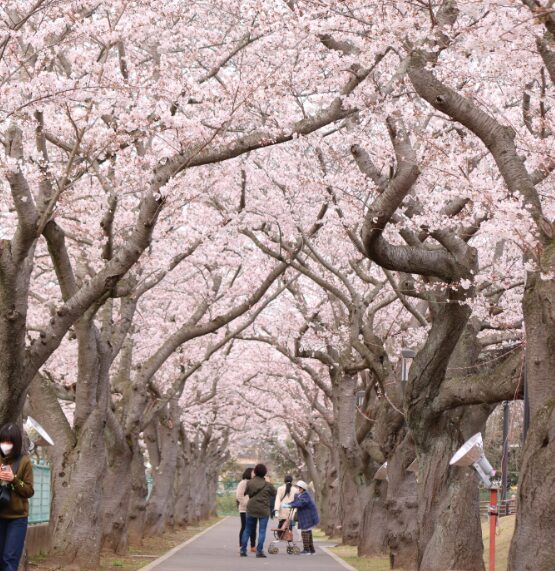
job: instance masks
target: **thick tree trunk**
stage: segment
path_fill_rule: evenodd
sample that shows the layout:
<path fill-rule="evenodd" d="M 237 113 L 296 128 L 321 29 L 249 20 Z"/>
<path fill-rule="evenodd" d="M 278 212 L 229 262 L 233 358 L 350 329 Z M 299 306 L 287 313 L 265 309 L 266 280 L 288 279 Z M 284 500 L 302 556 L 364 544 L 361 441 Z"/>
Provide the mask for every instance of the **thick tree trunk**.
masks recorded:
<path fill-rule="evenodd" d="M 334 495 L 333 489 L 330 485 L 334 483 L 327 478 L 326 478 L 322 485 L 318 495 L 316 499 L 320 514 L 321 524 L 320 524 L 325 533 L 329 535 L 333 535 L 333 530 L 336 529 L 337 523 L 337 519 L 333 507 L 333 503 L 332 499 Z"/>
<path fill-rule="evenodd" d="M 101 509 L 102 486 L 106 473 L 106 449 L 104 439 L 109 401 L 109 372 L 112 359 L 111 349 L 103 339 L 92 321 L 93 315 L 82 317 L 75 327 L 79 343 L 78 363 L 79 375 L 76 394 L 75 431 L 76 445 L 64 454 L 60 468 L 54 478 L 53 513 L 51 524 L 53 531 L 53 550 L 65 563 L 85 569 L 97 568 L 99 564 L 102 533 Z"/>
<path fill-rule="evenodd" d="M 555 555 L 554 537 L 555 527 L 555 516 L 553 510 L 555 503 L 555 424 L 555 400 L 551 400 L 550 404 L 544 407 L 535 415 L 528 433 L 523 459 L 518 494 L 518 507 L 516 525 L 509 556 L 509 571 L 546 571 L 554 569 Z"/>
<path fill-rule="evenodd" d="M 128 520 L 132 481 L 131 477 L 132 461 L 132 451 L 125 441 L 114 442 L 108 439 L 108 464 L 106 473 L 103 480 L 102 495 L 102 542 L 119 554 L 126 554 L 128 547 Z"/>
<path fill-rule="evenodd" d="M 359 532 L 364 502 L 364 491 L 366 483 L 362 456 L 363 452 L 358 444 L 356 436 L 356 393 L 357 377 L 348 375 L 333 375 L 333 388 L 336 412 L 336 436 L 338 443 L 339 517 L 342 528 L 342 540 L 344 544 L 354 545 L 358 544 Z"/>
<path fill-rule="evenodd" d="M 128 533 L 129 541 L 135 543 L 140 543 L 144 535 L 144 531 L 148 490 L 145 467 L 144 455 L 137 440 L 133 444 L 131 463 L 131 487 L 128 517 Z"/>
<path fill-rule="evenodd" d="M 62 557 L 64 562 L 72 567 L 83 569 L 97 569 L 100 561 L 101 532 L 100 509 L 102 488 L 101 484 L 106 470 L 106 462 L 104 442 L 104 434 L 105 420 L 103 411 L 99 409 L 89 416 L 78 436 L 76 445 L 64 458 L 60 467 L 54 476 L 51 521 L 53 543 L 52 552 Z"/>
<path fill-rule="evenodd" d="M 213 473 L 210 477 L 208 482 L 207 491 L 206 512 L 205 510 L 204 517 L 206 519 L 217 515 L 217 497 L 218 477 L 218 473 Z"/>
<path fill-rule="evenodd" d="M 392 568 L 410 571 L 417 568 L 417 510 L 418 506 L 417 495 L 417 482 L 413 472 L 408 472 L 407 468 L 415 457 L 414 445 L 411 438 L 408 434 L 388 460 L 388 479 L 386 496 L 387 522 L 386 542 L 389 550 Z"/>
<path fill-rule="evenodd" d="M 416 435 L 419 470 L 418 475 L 418 528 L 419 570 L 424 571 L 440 571 L 451 570 L 484 571 L 483 548 L 479 507 L 479 492 L 476 474 L 472 468 L 453 467 L 449 466 L 449 460 L 459 447 L 473 434 L 482 430 L 491 409 L 487 407 L 467 407 L 464 412 L 444 413 L 430 433 L 430 430 L 423 441 L 420 434 Z"/>
<path fill-rule="evenodd" d="M 318 468 L 323 476 L 316 480 L 319 484 L 317 499 L 321 520 L 321 527 L 328 536 L 333 537 L 337 536 L 340 531 L 340 522 L 338 514 L 338 487 L 337 466 L 333 459 L 333 455 L 329 449 L 322 447 L 321 456 L 316 459 Z"/>
<path fill-rule="evenodd" d="M 387 482 L 383 480 L 375 480 L 369 489 L 369 498 L 364 509 L 358 545 L 358 554 L 361 556 L 368 556 L 383 555 L 387 550 L 387 527 L 388 515 L 386 507 Z"/>
<path fill-rule="evenodd" d="M 190 464 L 184 453 L 180 451 L 177 458 L 176 483 L 175 520 L 175 524 L 179 526 L 186 526 L 193 522 L 192 515 L 193 495 L 191 492 L 191 485 Z"/>
<path fill-rule="evenodd" d="M 552 508 L 555 503 L 555 293 L 555 279 L 543 279 L 538 272 L 528 276 L 523 306 L 526 334 L 526 372 L 530 402 L 531 424 L 525 445 L 518 492 L 518 508 L 515 531 L 510 550 L 509 571 L 547 571 L 554 568 L 555 556 L 555 516 Z M 543 261 L 544 272 L 555 269 L 555 241 L 547 248 Z"/>
<path fill-rule="evenodd" d="M 373 419 L 372 430 L 360 444 L 370 457 L 366 473 L 367 480 L 373 482 L 369 498 L 365 505 L 358 546 L 360 555 L 376 555 L 389 554 L 393 568 L 403 567 L 408 570 L 415 568 L 417 558 L 416 535 L 416 520 L 417 494 L 415 476 L 405 470 L 415 458 L 414 444 L 407 430 L 405 419 L 400 410 L 402 406 L 402 389 L 392 370 L 387 379 L 388 399 L 373 398 L 370 404 L 369 416 Z M 374 479 L 376 472 L 387 458 L 387 481 L 378 481 Z"/>
<path fill-rule="evenodd" d="M 27 318 L 29 285 L 35 249 L 34 244 L 21 264 L 14 264 L 9 241 L 0 240 L 0 426 L 11 421 L 17 421 L 22 413 L 28 386 L 24 373 L 26 358 L 26 322 Z"/>
<path fill-rule="evenodd" d="M 365 481 L 360 460 L 360 451 L 351 449 L 340 448 L 339 479 L 339 507 L 342 536 L 342 543 L 348 545 L 357 545 L 359 539 L 360 523 L 361 525 L 365 491 Z"/>
<path fill-rule="evenodd" d="M 439 393 L 442 383 L 448 375 L 447 366 L 474 365 L 478 350 L 475 340 L 476 332 L 472 326 L 466 327 L 470 312 L 468 307 L 453 300 L 435 309 L 432 328 L 425 346 L 417 355 L 410 371 L 407 406 L 407 420 L 415 445 L 419 467 L 418 490 L 418 548 L 419 570 L 424 571 L 440 571 L 451 570 L 482 571 L 484 567 L 477 480 L 473 470 L 449 466 L 449 460 L 466 439 L 483 428 L 491 407 L 461 407 L 452 411 L 434 411 L 428 404 Z"/>
<path fill-rule="evenodd" d="M 173 515 L 174 482 L 176 471 L 179 427 L 177 409 L 177 405 L 173 402 L 169 415 L 159 415 L 145 430 L 145 436 L 153 468 L 153 486 L 146 510 L 144 536 L 150 536 L 162 534 Z M 155 449 L 159 450 L 159 463 L 154 464 Z"/>

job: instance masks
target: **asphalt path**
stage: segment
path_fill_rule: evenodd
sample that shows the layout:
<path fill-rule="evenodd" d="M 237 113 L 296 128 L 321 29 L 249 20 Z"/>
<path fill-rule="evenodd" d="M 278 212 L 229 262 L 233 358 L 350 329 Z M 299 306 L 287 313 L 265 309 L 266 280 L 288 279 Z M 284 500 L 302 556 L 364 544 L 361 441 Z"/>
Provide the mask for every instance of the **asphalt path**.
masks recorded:
<path fill-rule="evenodd" d="M 269 544 L 274 538 L 270 528 L 275 526 L 274 522 L 269 522 L 266 543 L 266 559 L 256 558 L 254 553 L 249 552 L 246 558 L 239 557 L 238 534 L 240 526 L 240 521 L 238 517 L 228 517 L 220 522 L 141 570 L 142 571 L 247 571 L 259 569 L 266 571 L 295 571 L 342 571 L 353 568 L 336 560 L 322 548 L 332 544 L 323 542 L 315 542 L 316 554 L 312 555 L 291 555 L 286 553 L 286 545 L 283 541 L 278 544 L 279 553 L 274 555 L 268 554 L 267 549 Z M 302 541 L 297 544 L 302 548 Z"/>

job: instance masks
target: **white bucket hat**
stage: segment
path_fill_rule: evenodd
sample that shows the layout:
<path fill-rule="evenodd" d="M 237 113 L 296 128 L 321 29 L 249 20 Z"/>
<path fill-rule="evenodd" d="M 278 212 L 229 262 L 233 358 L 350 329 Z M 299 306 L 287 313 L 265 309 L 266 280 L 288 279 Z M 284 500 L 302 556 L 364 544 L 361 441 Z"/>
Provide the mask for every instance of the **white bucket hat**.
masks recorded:
<path fill-rule="evenodd" d="M 304 490 L 308 490 L 308 486 L 304 481 L 300 480 L 295 484 L 297 486 L 295 487 L 301 488 Z"/>

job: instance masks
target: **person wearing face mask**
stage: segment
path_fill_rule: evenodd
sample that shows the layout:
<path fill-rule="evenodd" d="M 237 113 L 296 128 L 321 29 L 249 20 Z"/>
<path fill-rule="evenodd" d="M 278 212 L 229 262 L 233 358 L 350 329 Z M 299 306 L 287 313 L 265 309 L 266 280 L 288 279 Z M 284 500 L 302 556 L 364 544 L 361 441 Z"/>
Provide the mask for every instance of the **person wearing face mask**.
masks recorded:
<path fill-rule="evenodd" d="M 4 571 L 17 571 L 24 547 L 28 521 L 29 509 L 29 498 L 34 495 L 32 465 L 29 456 L 22 454 L 22 432 L 16 424 L 10 423 L 0 428 L 0 485 L 9 487 L 9 500 L 0 506 L 0 568 Z"/>

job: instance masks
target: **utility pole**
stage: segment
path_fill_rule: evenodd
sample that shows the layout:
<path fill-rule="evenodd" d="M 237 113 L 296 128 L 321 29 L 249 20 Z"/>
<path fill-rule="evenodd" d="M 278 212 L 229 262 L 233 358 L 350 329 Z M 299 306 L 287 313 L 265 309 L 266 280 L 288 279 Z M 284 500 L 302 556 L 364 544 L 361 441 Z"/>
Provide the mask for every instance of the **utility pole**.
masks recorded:
<path fill-rule="evenodd" d="M 528 383 L 527 366 L 528 362 L 527 355 L 527 351 L 525 347 L 524 368 L 524 408 L 523 431 L 523 446 L 525 444 L 530 423 L 530 409 L 528 387 Z"/>
<path fill-rule="evenodd" d="M 502 502 L 507 499 L 508 481 L 508 476 L 509 444 L 508 440 L 509 432 L 509 418 L 510 414 L 509 403 L 508 401 L 503 401 L 503 435 L 502 458 L 502 479 L 501 500 Z"/>

